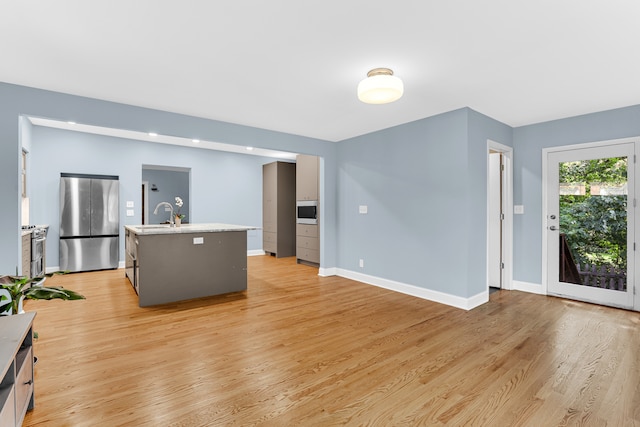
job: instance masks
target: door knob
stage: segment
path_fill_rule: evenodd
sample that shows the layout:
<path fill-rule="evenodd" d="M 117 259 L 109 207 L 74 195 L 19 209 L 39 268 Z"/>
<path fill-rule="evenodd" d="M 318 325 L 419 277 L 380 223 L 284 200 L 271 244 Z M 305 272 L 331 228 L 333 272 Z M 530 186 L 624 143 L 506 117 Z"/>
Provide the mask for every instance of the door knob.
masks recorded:
<path fill-rule="evenodd" d="M 556 215 L 550 215 L 550 219 L 554 220 L 555 218 L 556 220 Z"/>
<path fill-rule="evenodd" d="M 555 226 L 553 225 L 548 228 L 552 231 L 555 231 L 559 229 Z"/>

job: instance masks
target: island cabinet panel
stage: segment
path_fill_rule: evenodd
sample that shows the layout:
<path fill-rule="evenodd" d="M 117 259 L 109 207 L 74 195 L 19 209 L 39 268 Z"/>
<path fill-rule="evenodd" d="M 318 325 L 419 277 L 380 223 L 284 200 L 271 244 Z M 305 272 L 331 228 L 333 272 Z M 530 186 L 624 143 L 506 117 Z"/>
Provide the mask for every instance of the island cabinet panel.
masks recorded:
<path fill-rule="evenodd" d="M 137 275 L 138 271 L 137 266 L 137 248 L 138 244 L 137 235 L 133 232 L 125 228 L 125 272 L 126 276 L 130 281 L 137 294 L 138 292 L 138 284 Z"/>
<path fill-rule="evenodd" d="M 296 167 L 295 163 L 273 162 L 263 165 L 263 250 L 277 257 L 283 257 L 294 256 L 296 252 L 295 215 Z"/>
<path fill-rule="evenodd" d="M 188 226 L 172 229 L 168 229 L 156 234 L 148 230 L 137 235 L 132 229 L 127 230 L 136 236 L 131 239 L 125 239 L 126 244 L 136 244 L 135 255 L 136 273 L 132 276 L 136 282 L 140 307 L 160 304 L 247 290 L 247 230 L 206 232 L 190 231 Z M 126 253 L 135 252 L 127 247 Z"/>
<path fill-rule="evenodd" d="M 0 365 L 2 369 L 0 379 L 0 427 L 11 426 L 21 426 L 27 411 L 34 408 L 34 381 L 33 358 L 33 323 L 36 313 L 26 313 L 17 315 L 5 316 L 0 316 Z"/>

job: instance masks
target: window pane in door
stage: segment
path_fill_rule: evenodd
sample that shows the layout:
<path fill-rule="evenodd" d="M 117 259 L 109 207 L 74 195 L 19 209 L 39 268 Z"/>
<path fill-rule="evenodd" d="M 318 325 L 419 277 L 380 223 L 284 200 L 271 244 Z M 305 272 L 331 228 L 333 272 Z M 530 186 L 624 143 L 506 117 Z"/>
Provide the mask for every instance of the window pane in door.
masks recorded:
<path fill-rule="evenodd" d="M 627 157 L 614 157 L 590 160 L 563 162 L 559 164 L 560 260 L 559 278 L 560 282 L 603 288 L 627 292 Z"/>

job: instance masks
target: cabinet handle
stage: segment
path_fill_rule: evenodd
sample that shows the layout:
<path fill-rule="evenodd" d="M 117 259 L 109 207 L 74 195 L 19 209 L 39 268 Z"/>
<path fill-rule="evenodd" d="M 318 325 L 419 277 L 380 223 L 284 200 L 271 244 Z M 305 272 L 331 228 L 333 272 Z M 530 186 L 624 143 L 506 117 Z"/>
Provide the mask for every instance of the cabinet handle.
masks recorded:
<path fill-rule="evenodd" d="M 33 380 L 30 380 L 26 382 L 25 381 L 24 385 L 31 385 L 33 382 Z"/>

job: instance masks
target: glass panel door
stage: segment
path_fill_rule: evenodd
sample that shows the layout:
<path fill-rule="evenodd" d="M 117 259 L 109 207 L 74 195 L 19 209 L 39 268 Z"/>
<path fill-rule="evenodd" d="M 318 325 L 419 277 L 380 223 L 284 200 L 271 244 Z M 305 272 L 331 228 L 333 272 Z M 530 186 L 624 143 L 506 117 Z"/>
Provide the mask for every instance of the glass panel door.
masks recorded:
<path fill-rule="evenodd" d="M 547 213 L 546 217 L 548 282 L 548 294 L 601 304 L 629 308 L 633 307 L 633 199 L 633 163 L 628 161 L 633 159 L 634 145 L 630 143 L 591 148 L 575 149 L 547 153 Z"/>

